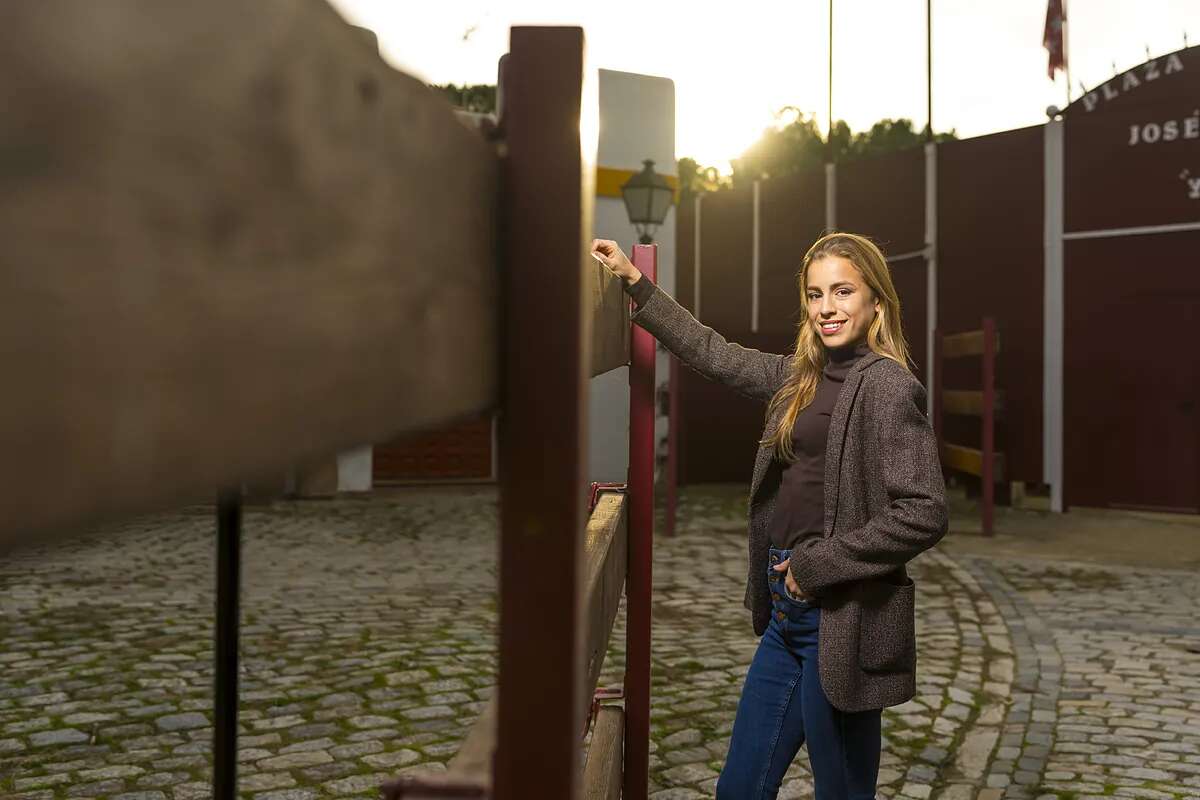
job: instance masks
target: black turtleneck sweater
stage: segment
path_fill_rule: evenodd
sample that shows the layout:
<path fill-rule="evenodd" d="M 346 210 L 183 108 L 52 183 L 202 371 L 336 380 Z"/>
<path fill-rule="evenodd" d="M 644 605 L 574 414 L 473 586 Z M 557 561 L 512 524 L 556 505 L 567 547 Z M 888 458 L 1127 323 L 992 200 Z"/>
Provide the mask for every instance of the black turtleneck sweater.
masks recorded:
<path fill-rule="evenodd" d="M 824 522 L 824 472 L 827 437 L 831 416 L 846 375 L 857 360 L 869 351 L 868 345 L 863 341 L 856 345 L 827 349 L 828 361 L 812 402 L 797 415 L 792 434 L 792 447 L 796 460 L 790 464 L 776 460 L 773 466 L 780 468 L 780 485 L 774 510 L 768 525 L 769 542 L 773 547 L 794 549 L 806 538 L 822 535 Z M 624 284 L 626 291 L 640 308 L 653 291 L 653 283 L 644 276 L 631 286 Z"/>
<path fill-rule="evenodd" d="M 779 491 L 776 504 L 768 525 L 768 535 L 771 545 L 778 548 L 794 548 L 807 538 L 822 535 L 824 522 L 824 474 L 826 445 L 831 416 L 846 375 L 857 360 L 869 351 L 868 344 L 862 342 L 855 345 L 826 349 L 828 359 L 812 402 L 798 413 L 792 432 L 792 448 L 796 460 L 789 464 L 778 460 L 776 464 L 781 470 Z"/>

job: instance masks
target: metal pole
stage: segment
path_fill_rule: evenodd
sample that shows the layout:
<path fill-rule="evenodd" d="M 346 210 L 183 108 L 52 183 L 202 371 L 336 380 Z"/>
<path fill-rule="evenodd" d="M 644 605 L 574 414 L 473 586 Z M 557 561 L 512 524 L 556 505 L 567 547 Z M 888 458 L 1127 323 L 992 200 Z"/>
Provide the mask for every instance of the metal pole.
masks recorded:
<path fill-rule="evenodd" d="M 1067 0 L 1062 0 L 1062 30 L 1063 52 L 1063 63 L 1065 72 L 1066 86 L 1066 103 L 1068 107 L 1071 102 L 1071 90 L 1070 67 L 1068 39 L 1068 27 L 1069 23 L 1067 13 Z"/>
<path fill-rule="evenodd" d="M 932 113 L 932 11 L 931 6 L 932 0 L 926 0 L 927 24 L 927 124 L 925 137 L 927 142 L 933 141 Z"/>
<path fill-rule="evenodd" d="M 994 406 L 995 400 L 994 385 L 995 323 L 993 318 L 987 316 L 983 321 L 983 334 L 984 344 L 982 376 L 983 380 L 983 407 L 982 434 L 983 438 L 982 491 L 982 531 L 985 536 L 993 536 L 994 486 Z"/>
<path fill-rule="evenodd" d="M 668 399 L 668 433 L 666 514 L 665 535 L 674 537 L 676 530 L 679 464 L 678 444 L 679 440 L 679 429 L 681 421 L 679 409 L 679 361 L 672 353 L 669 358 Z"/>
<path fill-rule="evenodd" d="M 651 591 L 653 540 L 655 448 L 654 425 L 655 341 L 649 332 L 634 326 L 631 339 L 629 472 L 627 482 L 629 488 L 626 668 L 624 687 L 626 710 L 623 799 L 628 800 L 645 800 L 648 794 L 648 769 L 650 718 Z M 634 245 L 632 263 L 653 282 L 657 280 L 657 245 Z"/>
<path fill-rule="evenodd" d="M 833 60 L 833 0 L 829 0 L 828 39 L 828 80 L 827 103 L 827 162 L 834 162 L 834 153 L 832 137 L 833 126 L 832 113 L 832 96 L 833 86 L 832 82 Z"/>
<path fill-rule="evenodd" d="M 239 612 L 241 513 L 241 488 L 222 491 L 218 497 L 217 520 L 217 568 L 215 654 L 214 758 L 213 791 L 215 800 L 233 800 L 236 796 Z"/>

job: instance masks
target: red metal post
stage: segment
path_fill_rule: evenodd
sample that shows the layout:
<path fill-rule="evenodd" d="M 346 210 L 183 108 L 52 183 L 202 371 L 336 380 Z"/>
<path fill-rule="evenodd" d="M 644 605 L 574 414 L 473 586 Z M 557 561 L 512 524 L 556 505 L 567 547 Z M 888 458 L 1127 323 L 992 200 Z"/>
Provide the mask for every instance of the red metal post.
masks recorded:
<path fill-rule="evenodd" d="M 680 419 L 678 390 L 679 384 L 679 364 L 676 356 L 669 354 L 668 397 L 668 421 L 666 477 L 666 504 L 665 535 L 674 537 L 676 528 L 678 484 L 678 439 Z"/>
<path fill-rule="evenodd" d="M 584 36 L 581 28 L 514 27 L 503 71 L 502 127 L 508 156 L 503 160 L 500 237 L 504 309 L 502 414 L 500 418 L 500 577 L 497 741 L 493 798 L 497 800 L 574 799 L 580 794 L 580 732 L 586 714 L 580 586 L 586 521 L 587 352 L 590 339 L 590 308 L 585 304 L 584 261 L 592 228 L 592 197 L 581 178 L 595 167 L 581 140 L 579 121 L 584 87 Z"/>
<path fill-rule="evenodd" d="M 983 454 L 982 475 L 982 533 L 986 536 L 993 535 L 994 492 L 995 485 L 994 466 L 994 401 L 995 320 L 986 316 L 983 321 L 983 334 L 984 346 L 982 371 L 983 395 L 982 422 L 982 450 Z"/>
<path fill-rule="evenodd" d="M 655 438 L 654 427 L 655 341 L 652 334 L 634 325 L 631 338 L 630 389 L 630 431 L 628 484 L 629 502 L 628 537 L 626 670 L 625 674 L 626 726 L 624 741 L 624 765 L 623 800 L 645 800 L 648 794 L 648 779 L 650 686 L 651 601 L 654 499 Z M 657 280 L 657 245 L 633 245 L 631 262 L 651 281 Z"/>

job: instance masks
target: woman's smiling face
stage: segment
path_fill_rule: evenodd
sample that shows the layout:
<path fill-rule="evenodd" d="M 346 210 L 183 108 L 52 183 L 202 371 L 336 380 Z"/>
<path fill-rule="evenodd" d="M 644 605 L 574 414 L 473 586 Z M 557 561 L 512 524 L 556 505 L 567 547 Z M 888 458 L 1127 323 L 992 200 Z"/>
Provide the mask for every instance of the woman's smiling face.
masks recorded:
<path fill-rule="evenodd" d="M 811 262 L 807 271 L 805 288 L 808 316 L 820 340 L 828 349 L 856 344 L 864 340 L 878 310 L 879 304 L 851 261 L 840 256 L 829 255 Z"/>

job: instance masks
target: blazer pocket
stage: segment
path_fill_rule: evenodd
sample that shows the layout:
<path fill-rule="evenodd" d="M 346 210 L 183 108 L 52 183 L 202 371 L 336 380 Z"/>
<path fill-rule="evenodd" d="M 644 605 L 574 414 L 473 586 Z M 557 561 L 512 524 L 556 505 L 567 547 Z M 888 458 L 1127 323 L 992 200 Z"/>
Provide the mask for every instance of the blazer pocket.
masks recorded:
<path fill-rule="evenodd" d="M 906 578 L 906 583 L 896 584 L 878 580 L 863 580 L 858 593 L 861 611 L 859 637 L 859 665 L 864 671 L 877 672 L 911 671 L 914 667 L 916 655 L 915 636 L 915 582 L 910 578 Z"/>

